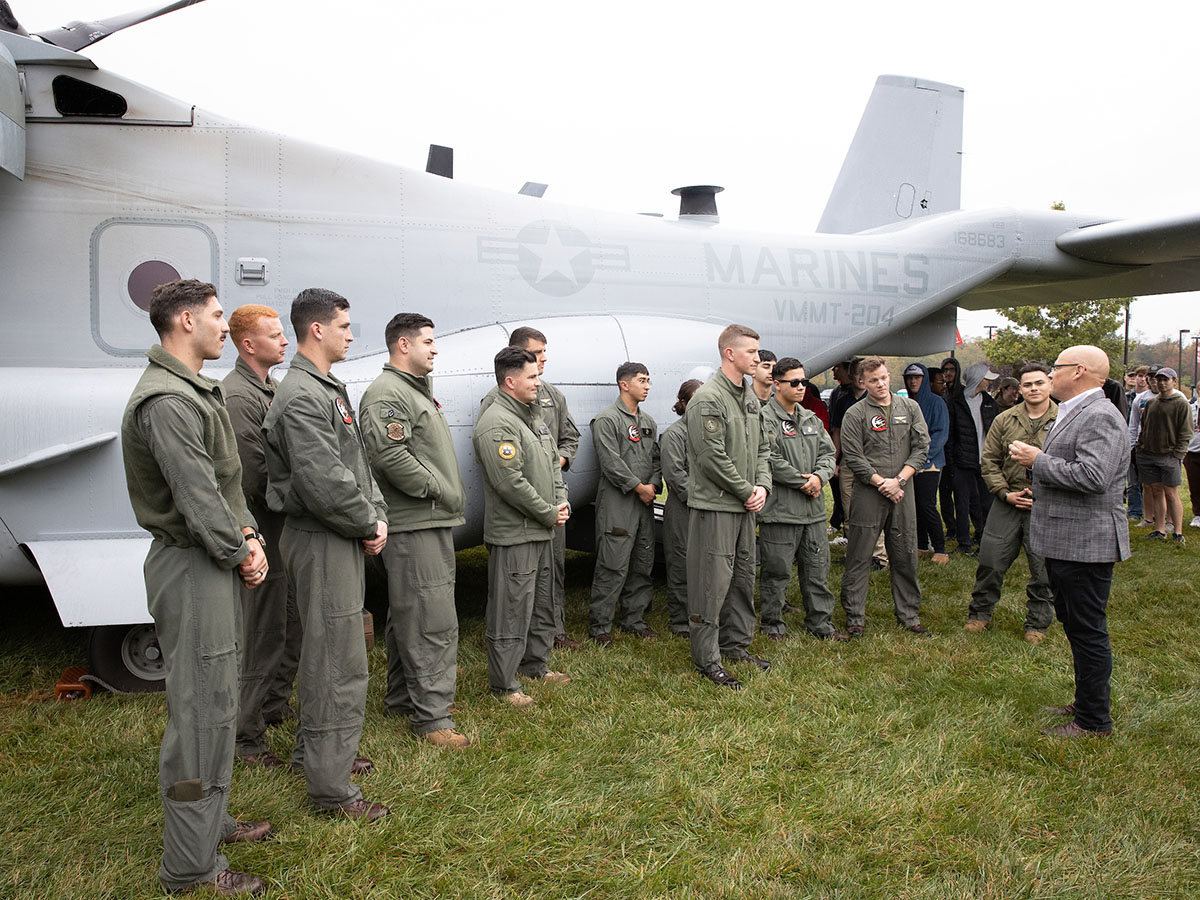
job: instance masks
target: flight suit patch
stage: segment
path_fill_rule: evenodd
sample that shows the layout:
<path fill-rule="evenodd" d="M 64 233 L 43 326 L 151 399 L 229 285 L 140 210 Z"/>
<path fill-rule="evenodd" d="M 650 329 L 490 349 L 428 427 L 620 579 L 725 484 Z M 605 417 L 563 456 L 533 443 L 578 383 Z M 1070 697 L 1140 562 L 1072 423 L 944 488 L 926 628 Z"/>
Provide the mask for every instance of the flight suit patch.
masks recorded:
<path fill-rule="evenodd" d="M 790 437 L 796 436 L 797 433 L 796 428 L 794 423 L 789 421 L 784 421 L 782 424 L 782 435 Z"/>
<path fill-rule="evenodd" d="M 402 441 L 405 437 L 405 430 L 403 425 L 397 422 L 393 422 L 387 426 L 386 431 L 388 438 L 394 441 Z"/>
<path fill-rule="evenodd" d="M 334 408 L 345 424 L 353 424 L 353 417 L 351 411 L 343 399 L 339 397 L 334 400 Z"/>
<path fill-rule="evenodd" d="M 758 414 L 760 412 L 761 408 L 759 404 L 756 400 L 746 402 L 746 410 L 749 414 L 754 415 Z"/>
<path fill-rule="evenodd" d="M 708 437 L 715 437 L 721 431 L 722 427 L 720 419 L 716 417 L 704 417 L 702 420 L 703 429 Z"/>
<path fill-rule="evenodd" d="M 497 451 L 500 458 L 507 461 L 514 459 L 516 455 L 516 448 L 514 444 L 506 441 L 498 445 Z"/>
<path fill-rule="evenodd" d="M 818 433 L 818 426 L 814 425 L 806 425 L 802 427 L 802 434 L 809 436 L 814 435 Z"/>
<path fill-rule="evenodd" d="M 393 409 L 387 409 L 382 412 L 382 416 L 385 418 L 390 418 L 396 416 L 396 411 Z"/>
<path fill-rule="evenodd" d="M 888 430 L 888 426 L 886 418 L 883 415 L 877 414 L 872 417 L 870 422 L 872 431 L 879 432 L 883 432 Z"/>
<path fill-rule="evenodd" d="M 648 427 L 646 428 L 642 428 L 641 432 L 643 436 L 648 438 L 652 436 L 653 429 Z"/>
<path fill-rule="evenodd" d="M 631 442 L 640 442 L 641 438 L 641 431 L 637 425 L 632 424 L 628 426 L 628 437 Z"/>
<path fill-rule="evenodd" d="M 894 416 L 892 420 L 893 424 L 908 424 L 908 419 L 907 415 L 898 415 Z"/>
<path fill-rule="evenodd" d="M 555 404 L 552 398 L 548 397 L 539 398 L 539 405 L 544 408 L 553 408 Z"/>

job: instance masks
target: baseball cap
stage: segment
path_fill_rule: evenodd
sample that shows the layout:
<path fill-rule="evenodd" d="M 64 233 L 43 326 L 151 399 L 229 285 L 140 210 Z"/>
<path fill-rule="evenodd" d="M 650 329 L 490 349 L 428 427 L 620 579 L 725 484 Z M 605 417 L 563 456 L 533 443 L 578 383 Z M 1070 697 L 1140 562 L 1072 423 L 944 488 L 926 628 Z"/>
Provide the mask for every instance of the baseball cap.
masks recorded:
<path fill-rule="evenodd" d="M 906 377 L 912 375 L 924 375 L 924 371 L 920 365 L 914 363 L 909 365 L 903 372 L 903 376 Z"/>
<path fill-rule="evenodd" d="M 1159 368 L 1155 374 L 1155 377 L 1162 377 L 1178 379 L 1178 374 L 1173 368 L 1167 367 Z"/>

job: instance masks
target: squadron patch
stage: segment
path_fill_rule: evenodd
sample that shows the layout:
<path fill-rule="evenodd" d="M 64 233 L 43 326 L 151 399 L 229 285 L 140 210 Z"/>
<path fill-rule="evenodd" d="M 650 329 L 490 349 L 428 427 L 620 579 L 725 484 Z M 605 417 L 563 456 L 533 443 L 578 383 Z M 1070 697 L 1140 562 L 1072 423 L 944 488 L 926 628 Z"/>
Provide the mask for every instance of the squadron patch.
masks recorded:
<path fill-rule="evenodd" d="M 648 427 L 642 429 L 642 435 L 648 438 L 652 436 L 653 429 Z"/>
<path fill-rule="evenodd" d="M 353 417 L 349 408 L 343 399 L 339 397 L 334 400 L 335 409 L 342 419 L 345 424 L 353 424 Z"/>
<path fill-rule="evenodd" d="M 498 454 L 502 460 L 512 460 L 516 455 L 516 448 L 514 444 L 510 442 L 504 442 L 498 445 Z"/>
<path fill-rule="evenodd" d="M 641 438 L 641 431 L 637 425 L 632 424 L 628 426 L 628 437 L 631 442 L 640 442 Z"/>
<path fill-rule="evenodd" d="M 719 421 L 715 418 L 707 417 L 703 419 L 703 426 L 706 432 L 712 435 L 716 434 L 720 428 Z"/>
<path fill-rule="evenodd" d="M 751 400 L 746 403 L 746 410 L 749 414 L 754 415 L 758 414 L 760 412 L 761 408 L 757 400 Z"/>
<path fill-rule="evenodd" d="M 883 415 L 877 414 L 871 418 L 871 427 L 874 432 L 883 432 L 888 430 L 888 426 L 886 418 Z"/>
<path fill-rule="evenodd" d="M 797 433 L 796 428 L 794 423 L 789 421 L 784 421 L 782 424 L 782 434 L 789 437 L 796 436 Z"/>
<path fill-rule="evenodd" d="M 818 433 L 818 426 L 814 425 L 806 425 L 802 427 L 802 433 L 805 435 L 814 435 Z"/>
<path fill-rule="evenodd" d="M 552 398 L 547 396 L 548 397 L 543 397 L 538 400 L 540 406 L 544 408 L 553 408 L 555 404 Z"/>
<path fill-rule="evenodd" d="M 404 440 L 405 436 L 404 426 L 396 421 L 387 426 L 386 431 L 388 438 L 394 441 L 400 441 Z"/>

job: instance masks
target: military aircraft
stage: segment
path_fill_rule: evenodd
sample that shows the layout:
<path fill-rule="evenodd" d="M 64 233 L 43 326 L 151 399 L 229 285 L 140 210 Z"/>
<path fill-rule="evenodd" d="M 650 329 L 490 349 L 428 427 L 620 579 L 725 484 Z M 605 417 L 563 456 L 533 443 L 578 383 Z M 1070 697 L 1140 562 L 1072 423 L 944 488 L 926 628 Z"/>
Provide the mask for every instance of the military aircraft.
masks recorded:
<path fill-rule="evenodd" d="M 680 187 L 680 212 L 674 220 L 555 205 L 535 183 L 512 195 L 455 182 L 452 150 L 433 147 L 424 172 L 319 147 L 234 122 L 98 67 L 80 51 L 117 30 L 200 1 L 181 0 L 154 9 L 29 35 L 0 1 L 0 250 L 8 340 L 0 372 L 5 427 L 0 450 L 0 584 L 46 584 L 65 626 L 91 626 L 90 663 L 96 676 L 119 690 L 153 689 L 162 678 L 162 662 L 147 613 L 141 567 L 150 539 L 137 527 L 126 495 L 118 436 L 121 411 L 155 337 L 146 313 L 152 288 L 175 277 L 215 282 L 226 310 L 253 301 L 282 311 L 304 286 L 330 286 L 351 299 L 356 341 L 336 372 L 359 396 L 385 359 L 383 325 L 398 310 L 418 308 L 436 320 L 440 350 L 435 387 L 453 431 L 468 492 L 467 522 L 455 536 L 460 547 L 481 541 L 482 497 L 470 436 L 479 399 L 491 387 L 491 359 L 515 326 L 533 323 L 549 336 L 555 380 L 584 431 L 580 455 L 567 476 L 578 523 L 587 524 L 598 473 L 586 423 L 613 398 L 613 371 L 626 358 L 646 362 L 662 389 L 651 394 L 650 411 L 665 424 L 673 385 L 715 365 L 715 335 L 732 320 L 755 327 L 766 345 L 797 353 L 814 373 L 858 351 L 917 355 L 953 345 L 956 310 L 1200 290 L 1200 214 L 1138 221 L 1051 211 L 959 210 L 963 90 L 918 78 L 882 76 L 875 86 L 815 234 L 767 234 L 731 229 L 718 221 L 715 186 Z M 234 362 L 231 348 L 211 375 Z"/>

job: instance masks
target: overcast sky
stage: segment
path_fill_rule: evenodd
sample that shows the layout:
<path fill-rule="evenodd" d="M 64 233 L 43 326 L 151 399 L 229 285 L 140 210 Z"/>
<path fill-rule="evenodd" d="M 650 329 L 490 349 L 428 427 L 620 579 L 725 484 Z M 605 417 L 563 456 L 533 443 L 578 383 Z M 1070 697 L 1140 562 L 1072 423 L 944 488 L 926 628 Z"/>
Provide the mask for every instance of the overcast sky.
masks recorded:
<path fill-rule="evenodd" d="M 421 169 L 431 142 L 455 147 L 455 179 L 514 192 L 527 180 L 547 182 L 556 201 L 623 211 L 677 213 L 670 189 L 687 184 L 723 184 L 718 200 L 723 222 L 742 228 L 794 234 L 813 232 L 875 80 L 880 73 L 916 76 L 966 88 L 962 207 L 1044 208 L 1059 200 L 1075 211 L 1125 217 L 1149 217 L 1199 209 L 1200 88 L 1195 43 L 1200 30 L 1200 5 L 1156 2 L 853 3 L 715 2 L 403 2 L 375 0 L 210 0 L 127 30 L 84 51 L 99 64 L 224 116 Z M 15 14 L 31 32 L 139 8 L 150 0 L 12 0 Z M 1150 339 L 1200 327 L 1200 294 L 1142 299 L 1133 306 L 1132 329 Z M 1004 321 L 992 311 L 960 313 L 960 330 L 969 337 Z"/>

